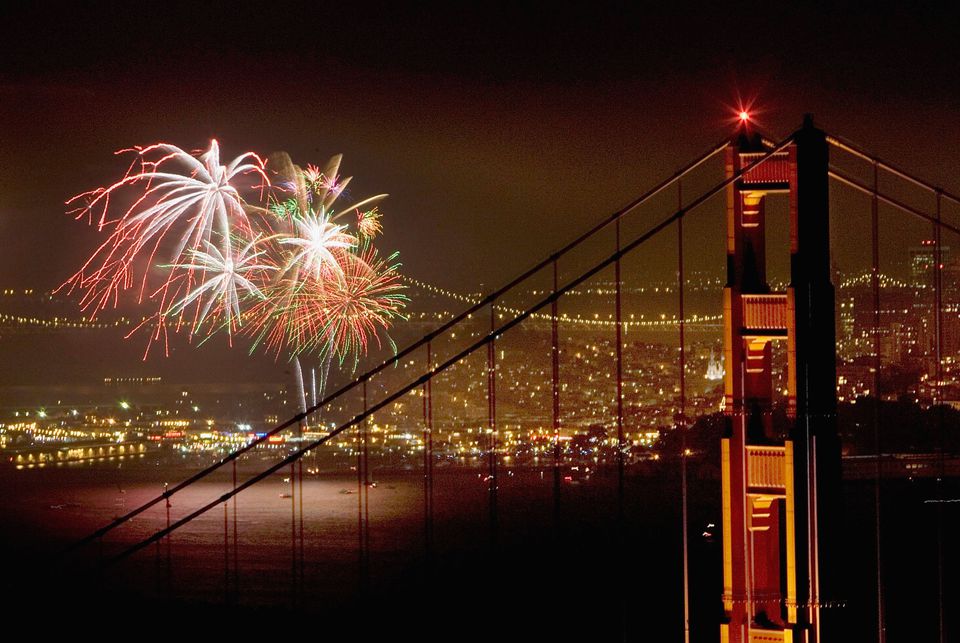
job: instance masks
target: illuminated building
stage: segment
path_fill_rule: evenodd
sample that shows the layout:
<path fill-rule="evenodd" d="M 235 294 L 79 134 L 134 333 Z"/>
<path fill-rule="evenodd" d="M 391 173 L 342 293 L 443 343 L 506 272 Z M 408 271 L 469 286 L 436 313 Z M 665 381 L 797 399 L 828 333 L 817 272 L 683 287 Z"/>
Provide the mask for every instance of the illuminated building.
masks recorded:
<path fill-rule="evenodd" d="M 935 254 L 936 249 L 935 240 L 922 240 L 921 246 L 909 248 L 909 260 L 911 283 L 915 288 L 931 288 L 934 280 Z M 950 251 L 949 246 L 943 246 L 940 251 L 942 264 L 948 263 Z"/>

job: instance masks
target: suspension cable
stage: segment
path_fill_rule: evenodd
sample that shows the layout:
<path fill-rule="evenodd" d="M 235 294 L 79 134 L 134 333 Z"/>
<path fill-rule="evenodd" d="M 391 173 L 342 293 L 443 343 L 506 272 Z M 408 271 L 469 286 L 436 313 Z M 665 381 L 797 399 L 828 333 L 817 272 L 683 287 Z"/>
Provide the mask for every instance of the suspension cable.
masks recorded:
<path fill-rule="evenodd" d="M 955 195 L 938 186 L 932 184 L 909 173 L 902 169 L 867 152 L 858 146 L 840 136 L 827 135 L 827 141 L 831 145 L 876 166 L 913 184 L 943 197 L 960 205 L 960 196 Z"/>
<path fill-rule="evenodd" d="M 94 541 L 181 490 L 206 477 L 245 453 L 268 441 L 272 437 L 309 417 L 330 403 L 380 372 L 400 362 L 405 357 L 487 306 L 493 304 L 504 295 L 592 237 L 645 203 L 678 180 L 701 165 L 727 147 L 729 141 L 725 139 L 706 152 L 597 224 L 487 296 L 360 376 L 344 385 L 318 402 L 216 462 L 166 490 L 161 494 L 68 546 L 61 554 L 68 553 Z"/>
<path fill-rule="evenodd" d="M 311 443 L 290 454 L 281 461 L 250 478 L 233 490 L 197 509 L 166 528 L 128 548 L 107 561 L 110 565 L 127 557 L 207 512 L 214 507 L 290 464 L 344 431 L 362 422 L 371 415 L 427 382 L 433 377 L 458 363 L 475 351 L 493 342 L 496 338 L 524 321 L 540 310 L 594 276 L 668 227 L 685 215 L 695 210 L 749 172 L 791 144 L 797 133 L 792 133 L 777 145 L 739 171 L 716 184 L 685 206 L 652 227 L 628 244 L 521 313 L 439 365 L 368 408 L 358 415 Z M 354 382 L 365 383 L 371 377 L 368 373 Z M 294 419 L 301 418 L 306 414 L 300 413 Z M 315 412 L 319 405 L 307 411 Z"/>

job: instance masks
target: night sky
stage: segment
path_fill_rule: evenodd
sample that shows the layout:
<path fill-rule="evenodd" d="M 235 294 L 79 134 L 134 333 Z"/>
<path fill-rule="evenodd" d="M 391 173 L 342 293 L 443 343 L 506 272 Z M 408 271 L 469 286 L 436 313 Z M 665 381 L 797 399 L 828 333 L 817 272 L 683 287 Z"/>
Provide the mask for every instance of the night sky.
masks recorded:
<path fill-rule="evenodd" d="M 470 290 L 503 282 L 729 133 L 737 104 L 751 104 L 761 127 L 777 135 L 792 131 L 809 111 L 824 128 L 843 135 L 937 183 L 960 192 L 960 61 L 955 53 L 959 15 L 910 6 L 888 12 L 835 1 L 803 9 L 768 3 L 713 3 L 708 8 L 671 3 L 605 10 L 593 3 L 572 12 L 550 4 L 522 11 L 490 3 L 445 9 L 374 6 L 359 10 L 345 3 L 262 3 L 250 10 L 233 3 L 77 3 L 5 3 L 0 12 L 0 238 L 0 286 L 51 289 L 67 278 L 91 251 L 97 235 L 65 214 L 66 198 L 116 179 L 126 166 L 114 150 L 164 139 L 187 149 L 202 147 L 215 136 L 229 158 L 245 151 L 287 150 L 297 163 L 321 163 L 335 153 L 344 153 L 343 171 L 356 177 L 350 189 L 358 196 L 387 191 L 382 247 L 399 249 L 407 274 L 451 288 Z"/>

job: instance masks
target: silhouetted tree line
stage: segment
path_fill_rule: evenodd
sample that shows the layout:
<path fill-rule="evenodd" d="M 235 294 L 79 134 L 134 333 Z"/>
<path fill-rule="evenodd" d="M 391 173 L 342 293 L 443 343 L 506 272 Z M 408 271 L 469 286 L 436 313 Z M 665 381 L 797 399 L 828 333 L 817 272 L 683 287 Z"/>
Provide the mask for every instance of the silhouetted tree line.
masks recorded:
<path fill-rule="evenodd" d="M 880 450 L 884 453 L 930 453 L 939 451 L 942 442 L 945 453 L 952 454 L 960 453 L 960 411 L 945 405 L 922 407 L 912 400 L 880 401 L 872 397 L 863 397 L 852 403 L 841 403 L 838 407 L 838 429 L 844 454 L 863 455 L 876 453 L 874 422 L 878 422 Z M 720 440 L 727 431 L 727 418 L 722 412 L 698 417 L 687 432 L 686 443 L 692 458 L 720 462 Z M 676 458 L 682 451 L 683 436 L 680 431 L 663 431 L 655 448 L 662 458 Z M 783 437 L 787 435 L 790 425 L 783 407 L 772 410 L 772 425 L 774 434 Z"/>

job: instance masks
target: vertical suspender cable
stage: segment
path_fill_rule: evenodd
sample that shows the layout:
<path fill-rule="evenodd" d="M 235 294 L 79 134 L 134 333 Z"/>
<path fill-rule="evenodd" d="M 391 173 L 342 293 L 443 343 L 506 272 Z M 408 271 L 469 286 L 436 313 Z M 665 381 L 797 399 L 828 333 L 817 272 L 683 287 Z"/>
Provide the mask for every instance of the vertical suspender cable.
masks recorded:
<path fill-rule="evenodd" d="M 680 394 L 678 420 L 681 437 L 681 492 L 683 599 L 684 642 L 689 643 L 690 637 L 689 606 L 689 567 L 688 544 L 688 500 L 687 477 L 687 430 L 685 376 L 686 361 L 685 346 L 685 325 L 684 294 L 685 284 L 683 240 L 683 216 L 677 219 L 678 257 L 678 305 L 679 327 L 679 380 Z M 681 183 L 678 179 L 678 211 L 683 211 L 682 188 Z"/>
<path fill-rule="evenodd" d="M 488 402 L 489 444 L 488 474 L 489 508 L 491 536 L 491 544 L 495 548 L 497 544 L 498 530 L 497 488 L 498 442 L 496 419 L 496 371 L 495 338 L 487 344 L 488 362 L 487 368 L 488 376 Z M 496 327 L 494 303 L 490 304 L 490 332 L 493 333 Z"/>
<path fill-rule="evenodd" d="M 167 535 L 165 539 L 166 543 L 166 575 L 167 595 L 169 600 L 172 593 L 172 567 L 171 544 L 171 536 L 169 530 L 171 522 L 170 518 L 171 506 L 170 497 L 166 495 L 165 500 L 166 523 Z M 168 483 L 164 483 L 165 495 L 167 491 Z"/>
<path fill-rule="evenodd" d="M 618 498 L 618 530 L 622 532 L 624 507 L 624 459 L 623 455 L 624 443 L 623 414 L 623 379 L 622 375 L 623 367 L 622 342 L 622 297 L 621 274 L 621 260 L 618 256 L 615 262 L 615 323 L 616 391 L 617 452 Z M 620 249 L 620 223 L 619 218 L 615 225 L 616 251 L 619 255 Z M 622 538 L 621 532 L 618 536 Z"/>
<path fill-rule="evenodd" d="M 366 570 L 365 570 L 367 581 L 369 584 L 370 562 L 371 555 L 369 531 L 369 492 L 372 482 L 369 473 L 369 420 L 364 420 L 364 427 L 363 452 L 363 466 L 364 486 L 363 501 L 364 509 L 363 532 Z M 366 379 L 363 384 L 363 408 L 365 412 L 368 407 L 367 388 Z"/>
<path fill-rule="evenodd" d="M 366 573 L 365 550 L 363 501 L 364 495 L 364 474 L 363 445 L 366 439 L 366 418 L 359 424 L 356 441 L 356 450 L 357 490 L 358 558 L 360 595 L 366 594 Z M 366 405 L 365 382 L 362 400 L 363 412 L 366 413 Z"/>
<path fill-rule="evenodd" d="M 156 577 L 158 592 L 160 585 L 160 581 L 159 577 L 161 568 L 162 551 L 161 544 L 161 540 L 156 541 L 156 557 L 155 561 L 156 565 Z M 164 485 L 164 490 L 166 490 L 166 482 Z"/>
<path fill-rule="evenodd" d="M 875 507 L 875 531 L 878 643 L 885 643 L 885 626 L 881 561 L 881 496 L 882 462 L 880 434 L 880 371 L 881 365 L 880 342 L 879 237 L 878 168 L 877 162 L 873 163 L 873 190 L 871 208 L 872 261 L 871 280 L 873 299 L 873 351 L 874 355 L 873 392 L 875 398 L 873 423 L 874 427 L 875 471 L 874 499 Z"/>
<path fill-rule="evenodd" d="M 616 377 L 616 412 L 617 434 L 617 534 L 616 553 L 618 558 L 623 555 L 625 542 L 624 528 L 624 445 L 623 410 L 623 365 L 622 342 L 622 297 L 620 245 L 620 221 L 618 218 L 615 224 L 615 241 L 617 257 L 614 264 L 615 272 L 615 355 Z M 625 641 L 627 637 L 627 610 L 626 593 L 621 589 L 619 595 L 621 638 Z M 621 588 L 626 584 L 620 583 Z"/>
<path fill-rule="evenodd" d="M 233 506 L 232 518 L 233 524 L 233 586 L 234 584 L 233 600 L 238 600 L 239 596 L 239 581 L 238 577 L 239 573 L 238 560 L 238 534 L 237 501 L 237 495 L 234 495 L 232 500 Z M 232 483 L 235 492 L 237 485 L 237 461 L 235 457 L 232 462 Z"/>
<path fill-rule="evenodd" d="M 304 583 L 305 560 L 304 547 L 305 547 L 304 538 L 304 523 L 303 508 L 304 502 L 303 495 L 303 460 L 302 458 L 297 461 L 298 475 L 298 516 L 299 526 L 299 587 L 301 599 L 303 595 Z"/>
<path fill-rule="evenodd" d="M 298 517 L 298 589 L 301 600 L 303 596 L 304 574 L 304 534 L 303 511 L 303 458 L 297 460 L 297 476 L 296 483 L 298 488 L 297 493 L 298 509 L 297 507 Z M 298 445 L 302 444 L 303 438 L 303 430 L 307 421 L 306 419 L 298 424 L 298 437 L 300 441 Z M 313 402 L 315 405 L 315 378 L 314 381 L 314 398 Z"/>
<path fill-rule="evenodd" d="M 560 501 L 561 479 L 560 463 L 561 458 L 560 423 L 559 359 L 558 301 L 555 297 L 551 303 L 551 323 L 552 399 L 553 456 L 554 508 L 555 530 L 559 531 L 560 517 Z M 556 294 L 558 287 L 558 272 L 557 259 L 553 260 L 553 287 L 552 294 Z"/>
<path fill-rule="evenodd" d="M 942 194 L 938 189 L 936 195 L 936 221 L 934 225 L 935 240 L 934 275 L 935 307 L 935 332 L 936 384 L 935 388 L 939 439 L 938 451 L 937 496 L 937 550 L 938 572 L 938 610 L 939 642 L 944 643 L 945 639 L 943 594 L 944 590 L 943 527 L 943 481 L 945 474 L 944 447 L 944 410 L 942 388 L 943 381 L 942 358 L 943 331 L 942 320 L 942 309 L 943 305 L 942 294 L 942 240 L 941 236 Z"/>
<path fill-rule="evenodd" d="M 370 562 L 369 529 L 369 491 L 371 484 L 369 473 L 369 456 L 368 452 L 369 436 L 369 419 L 364 419 L 362 426 L 363 437 L 362 442 L 362 516 L 361 525 L 363 580 L 365 590 L 369 590 L 370 580 Z M 362 386 L 363 410 L 365 413 L 368 407 L 367 383 L 365 379 Z"/>
<path fill-rule="evenodd" d="M 291 462 L 290 466 L 289 483 L 291 506 L 291 588 L 292 606 L 297 606 L 297 569 L 298 555 L 297 542 L 296 519 L 296 466 L 295 462 Z"/>
<path fill-rule="evenodd" d="M 432 413 L 432 377 L 424 383 L 423 394 L 423 435 L 424 457 L 423 463 L 424 491 L 424 535 L 425 552 L 428 572 L 432 554 L 432 540 L 433 494 Z M 428 341 L 426 347 L 426 357 L 427 373 L 431 372 L 433 367 L 432 358 L 432 343 Z"/>
<path fill-rule="evenodd" d="M 428 476 L 428 498 L 429 506 L 428 517 L 429 541 L 432 553 L 434 530 L 434 466 L 433 443 L 433 432 L 434 428 L 433 417 L 432 392 L 432 376 L 427 382 L 427 420 L 428 434 L 427 447 L 429 455 L 427 472 Z M 432 347 L 428 342 L 428 355 L 429 367 L 432 371 L 433 366 L 432 359 Z"/>
<path fill-rule="evenodd" d="M 224 562 L 224 596 L 225 604 L 229 604 L 230 600 L 230 562 L 229 541 L 229 527 L 228 502 L 224 501 L 223 504 L 223 540 Z"/>
<path fill-rule="evenodd" d="M 423 384 L 422 393 L 422 413 L 423 417 L 422 434 L 423 451 L 422 466 L 423 490 L 423 505 L 424 551 L 425 559 L 429 561 L 430 544 L 429 513 L 429 449 L 428 445 L 429 435 L 428 404 L 428 381 Z M 428 373 L 431 367 L 431 357 L 430 344 L 428 341 L 426 352 L 426 364 Z"/>

